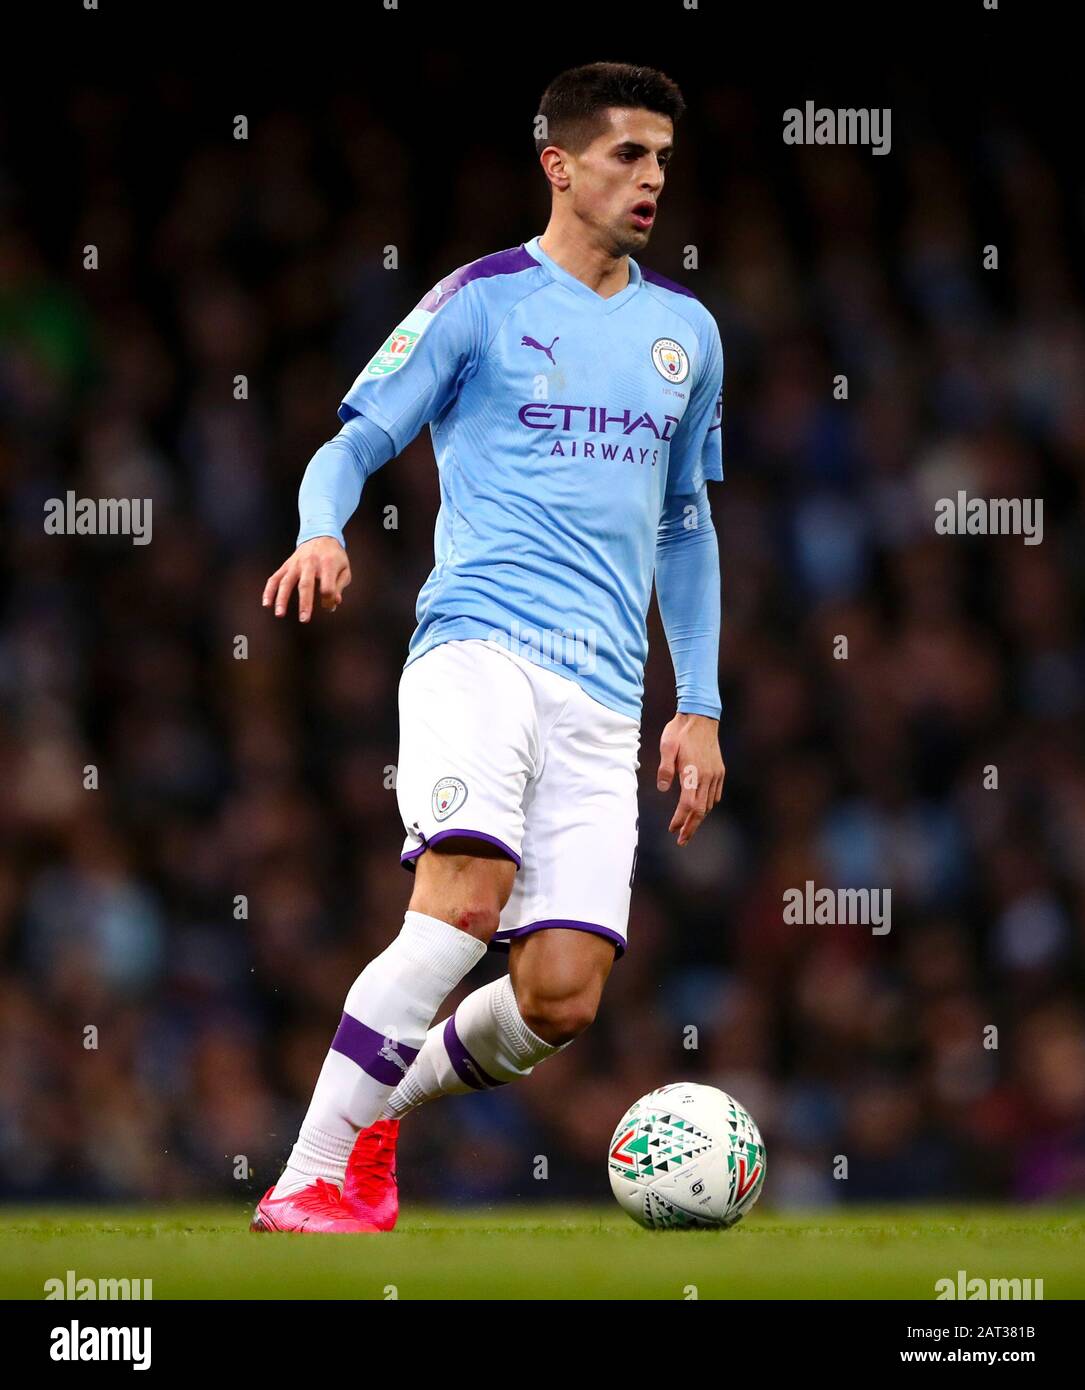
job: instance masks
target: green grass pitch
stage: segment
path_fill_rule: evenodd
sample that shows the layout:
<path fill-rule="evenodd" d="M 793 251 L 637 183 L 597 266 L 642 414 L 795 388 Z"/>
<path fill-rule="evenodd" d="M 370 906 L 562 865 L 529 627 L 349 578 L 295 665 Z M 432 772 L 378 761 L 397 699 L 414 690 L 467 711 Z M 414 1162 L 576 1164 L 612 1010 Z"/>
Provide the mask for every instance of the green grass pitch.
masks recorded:
<path fill-rule="evenodd" d="M 1085 1207 L 855 1209 L 805 1214 L 755 1212 L 729 1232 L 643 1232 L 614 1207 L 518 1207 L 460 1210 L 426 1208 L 405 1212 L 396 1231 L 383 1236 L 325 1237 L 252 1235 L 247 1231 L 249 1205 L 141 1209 L 0 1208 L 0 1297 L 42 1300 L 46 1279 L 74 1277 L 153 1279 L 153 1299 L 670 1299 L 934 1298 L 936 1280 L 965 1269 L 970 1277 L 1043 1277 L 1045 1300 L 1085 1298 Z"/>

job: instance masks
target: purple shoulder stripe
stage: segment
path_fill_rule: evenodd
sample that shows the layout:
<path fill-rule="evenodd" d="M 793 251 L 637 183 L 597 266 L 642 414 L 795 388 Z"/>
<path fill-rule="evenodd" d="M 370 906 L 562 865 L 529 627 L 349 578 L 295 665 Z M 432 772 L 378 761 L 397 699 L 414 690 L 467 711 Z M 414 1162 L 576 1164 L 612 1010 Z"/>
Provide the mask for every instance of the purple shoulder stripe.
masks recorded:
<path fill-rule="evenodd" d="M 485 256 L 460 268 L 440 281 L 420 302 L 418 307 L 429 312 L 434 312 L 445 299 L 474 280 L 496 276 L 514 274 L 537 267 L 539 263 L 521 246 Z"/>
<path fill-rule="evenodd" d="M 641 266 L 642 281 L 655 285 L 673 292 L 696 300 L 697 296 L 689 289 L 664 277 L 656 272 Z"/>

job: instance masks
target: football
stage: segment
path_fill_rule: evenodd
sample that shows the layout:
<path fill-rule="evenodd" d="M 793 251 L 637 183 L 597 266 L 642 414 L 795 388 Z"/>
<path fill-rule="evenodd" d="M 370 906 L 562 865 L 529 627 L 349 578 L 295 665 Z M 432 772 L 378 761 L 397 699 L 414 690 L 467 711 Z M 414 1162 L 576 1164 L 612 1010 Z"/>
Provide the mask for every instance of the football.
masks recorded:
<path fill-rule="evenodd" d="M 752 1208 L 762 1189 L 766 1167 L 765 1149 L 757 1125 L 743 1106 L 730 1095 L 707 1085 L 681 1082 L 662 1086 L 639 1099 L 626 1111 L 611 1140 L 608 1162 L 610 1181 L 615 1198 L 632 1219 L 653 1230 L 692 1227 L 722 1228 L 734 1225 Z"/>

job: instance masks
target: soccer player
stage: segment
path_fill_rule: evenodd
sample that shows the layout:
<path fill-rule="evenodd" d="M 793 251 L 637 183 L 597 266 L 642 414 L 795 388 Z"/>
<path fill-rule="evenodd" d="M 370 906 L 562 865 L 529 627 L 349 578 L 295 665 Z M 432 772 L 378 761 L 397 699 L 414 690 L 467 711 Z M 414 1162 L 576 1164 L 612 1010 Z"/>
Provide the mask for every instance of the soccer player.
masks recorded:
<path fill-rule="evenodd" d="M 624 952 L 637 842 L 637 774 L 647 612 L 654 580 L 676 677 L 677 713 L 662 732 L 657 787 L 682 786 L 670 830 L 686 846 L 720 796 L 725 773 L 718 742 L 719 563 L 706 483 L 722 480 L 720 432 L 723 361 L 717 324 L 695 296 L 633 260 L 649 241 L 684 100 L 674 82 L 651 68 L 599 62 L 561 73 L 543 94 L 538 152 L 553 200 L 544 234 L 473 262 L 441 280 L 403 320 L 361 372 L 338 408 L 343 427 L 310 461 L 300 487 L 298 549 L 268 580 L 262 601 L 281 618 L 296 590 L 300 621 L 339 606 L 351 576 L 342 533 L 368 478 L 430 425 L 441 490 L 433 569 L 418 597 L 416 628 L 400 683 L 397 797 L 406 835 L 401 857 L 414 887 L 400 931 L 353 983 L 288 1165 L 255 1210 L 253 1230 L 345 1233 L 389 1229 L 396 1220 L 395 1142 L 400 1117 L 429 1099 L 511 1083 L 572 1042 L 593 1020 L 613 961 Z M 434 1024 L 440 1004 L 490 947 L 508 950 L 510 973 L 470 994 L 449 1017 Z"/>

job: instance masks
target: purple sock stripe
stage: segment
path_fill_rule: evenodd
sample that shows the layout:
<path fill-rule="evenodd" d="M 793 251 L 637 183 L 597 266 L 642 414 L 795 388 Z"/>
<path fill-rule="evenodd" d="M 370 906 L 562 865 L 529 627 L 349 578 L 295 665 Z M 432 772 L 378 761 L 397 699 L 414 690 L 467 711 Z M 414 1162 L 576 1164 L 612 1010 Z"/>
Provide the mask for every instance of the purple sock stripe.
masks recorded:
<path fill-rule="evenodd" d="M 512 941 L 540 930 L 552 928 L 561 928 L 582 931 L 601 936 L 611 942 L 616 947 L 616 958 L 620 958 L 626 951 L 626 943 L 623 937 L 613 930 L 602 925 L 570 919 L 545 919 L 518 928 L 499 930 L 490 941 L 490 948 L 508 948 Z"/>
<path fill-rule="evenodd" d="M 506 1084 L 491 1077 L 472 1056 L 462 1042 L 455 1027 L 455 1014 L 446 1021 L 443 1034 L 443 1042 L 450 1061 L 457 1074 L 465 1084 L 476 1090 L 481 1090 Z"/>
<path fill-rule="evenodd" d="M 521 857 L 500 839 L 486 833 L 474 830 L 450 828 L 439 832 L 428 839 L 423 836 L 423 842 L 420 846 L 401 855 L 400 864 L 409 869 L 414 867 L 414 861 L 428 848 L 446 839 L 454 837 L 482 840 L 498 848 L 515 863 L 518 870 L 521 866 Z"/>
<path fill-rule="evenodd" d="M 420 1049 L 393 1042 L 344 1011 L 331 1048 L 353 1061 L 368 1074 L 382 1084 L 395 1086 L 402 1080 Z"/>

